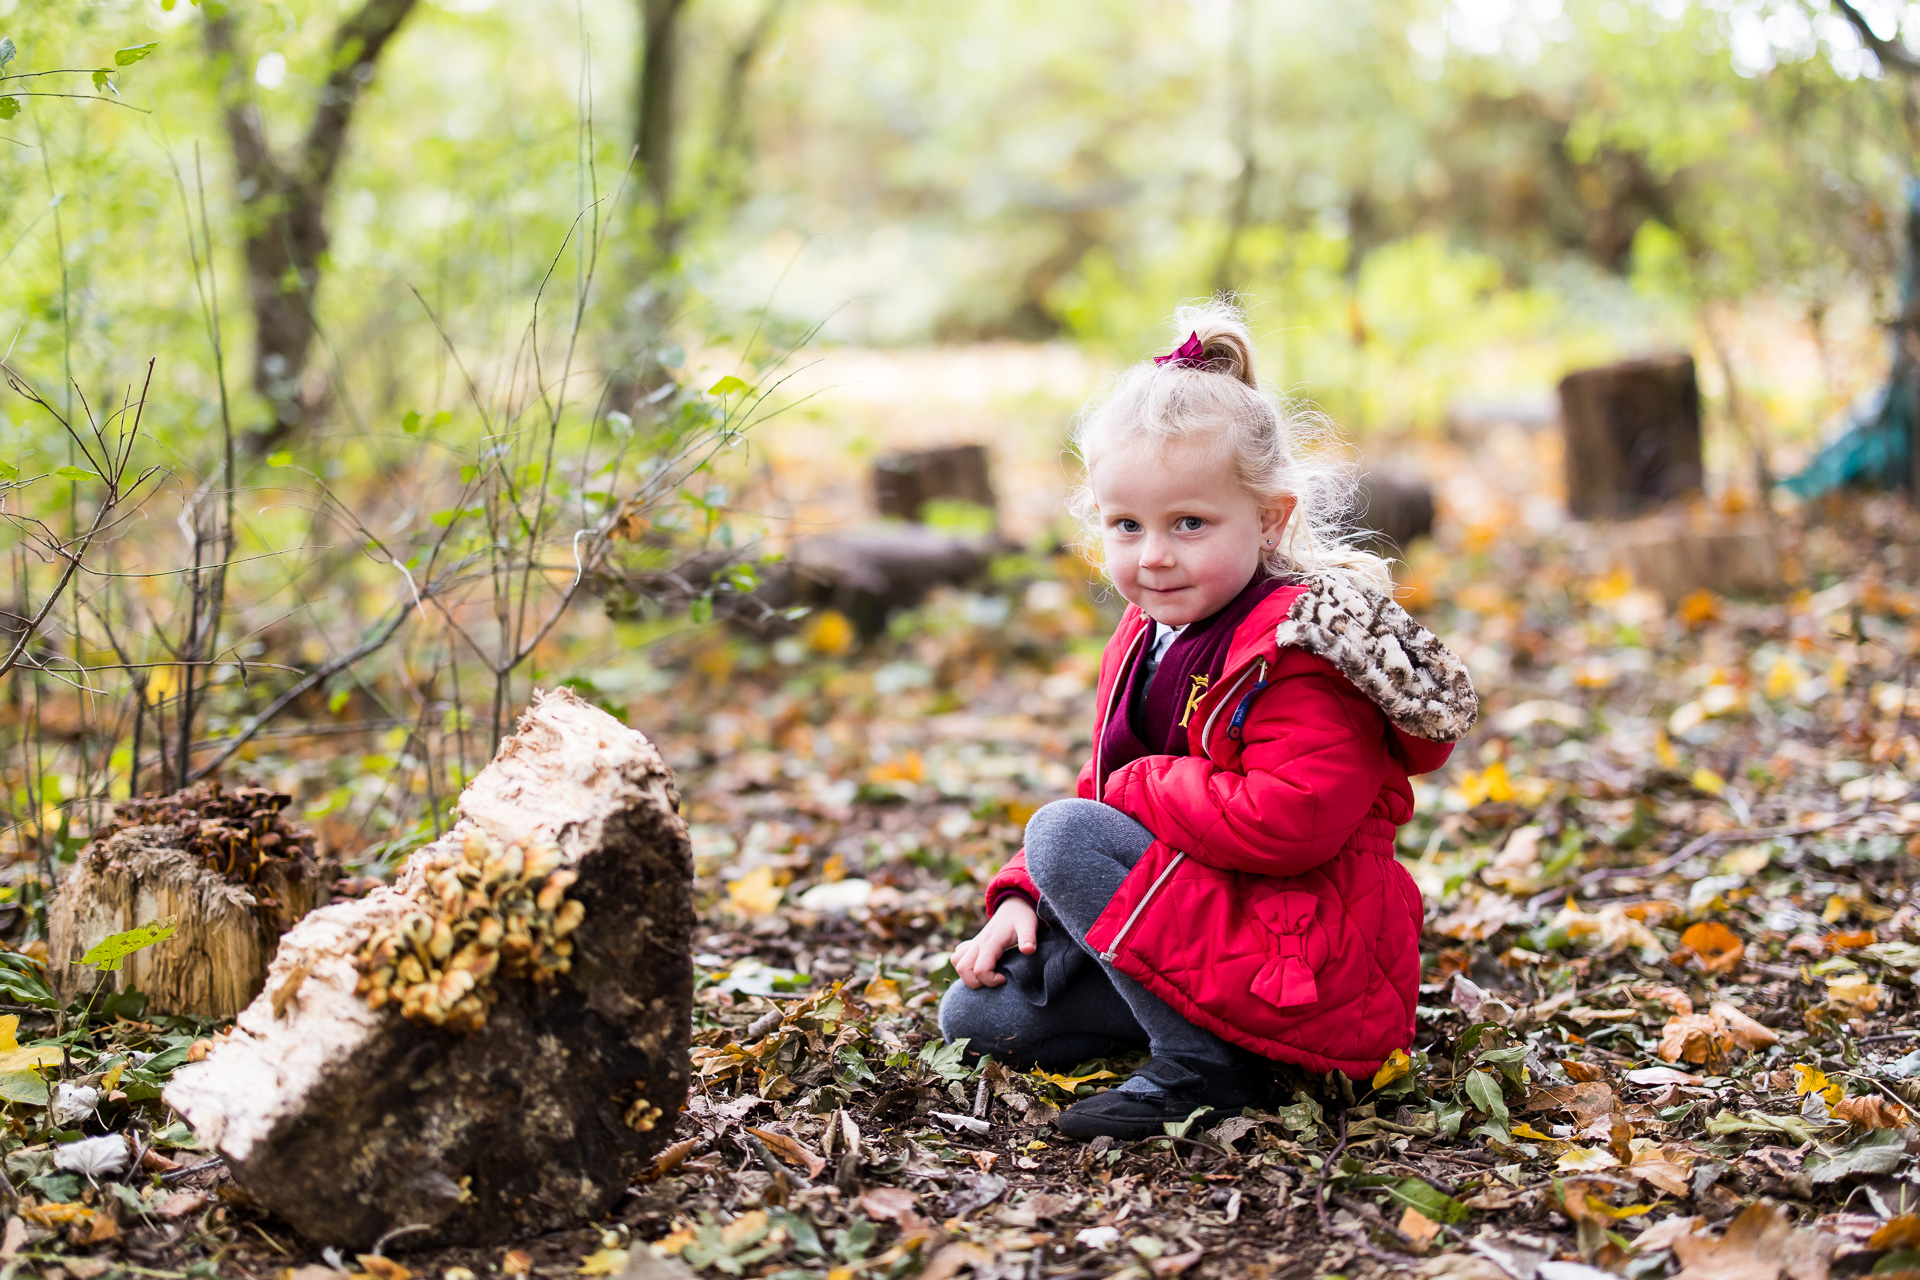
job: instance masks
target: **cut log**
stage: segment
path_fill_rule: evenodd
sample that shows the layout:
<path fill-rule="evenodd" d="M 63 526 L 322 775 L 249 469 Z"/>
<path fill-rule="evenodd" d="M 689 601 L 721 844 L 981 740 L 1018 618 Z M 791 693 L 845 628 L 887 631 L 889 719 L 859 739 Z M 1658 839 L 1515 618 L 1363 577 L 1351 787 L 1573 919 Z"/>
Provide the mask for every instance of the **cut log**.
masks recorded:
<path fill-rule="evenodd" d="M 1762 517 L 1711 517 L 1677 512 L 1649 517 L 1620 526 L 1609 543 L 1617 559 L 1637 584 L 1652 590 L 1671 606 L 1699 589 L 1732 596 L 1764 596 L 1778 591 L 1783 584 L 1778 546 L 1771 523 Z"/>
<path fill-rule="evenodd" d="M 1403 554 L 1414 540 L 1432 534 L 1435 515 L 1435 501 L 1431 486 L 1420 477 L 1394 472 L 1368 473 L 1361 481 L 1354 524 L 1373 536 L 1368 540 L 1377 544 L 1388 554 Z"/>
<path fill-rule="evenodd" d="M 60 885 L 49 910 L 49 970 L 57 992 L 65 999 L 96 989 L 143 991 L 151 1012 L 232 1018 L 261 992 L 280 935 L 327 897 L 325 869 L 314 853 L 312 831 L 282 813 L 290 797 L 247 785 L 228 791 L 217 783 L 204 783 L 171 796 L 128 801 L 117 808 L 115 823 L 87 846 Z M 177 931 L 166 943 L 128 955 L 120 969 L 104 973 L 77 963 L 101 939 L 160 918 L 172 918 Z"/>
<path fill-rule="evenodd" d="M 876 461 L 873 474 L 877 510 L 883 516 L 918 522 L 927 503 L 937 499 L 957 500 L 994 510 L 996 503 L 989 476 L 986 447 L 974 444 L 885 455 Z"/>
<path fill-rule="evenodd" d="M 1631 361 L 1569 373 L 1558 385 L 1565 436 L 1565 466 L 1569 511 L 1579 519 L 1611 519 L 1629 517 L 1698 489 L 1703 479 L 1700 399 L 1693 357 L 1676 355 Z"/>
<path fill-rule="evenodd" d="M 424 1227 L 409 1244 L 485 1244 L 562 1229 L 605 1213 L 669 1139 L 688 1086 L 691 991 L 691 851 L 672 775 L 648 740 L 564 688 L 536 696 L 517 729 L 462 795 L 456 827 L 409 858 L 394 886 L 314 912 L 285 936 L 263 992 L 202 1063 L 182 1068 L 164 1096 L 226 1161 L 242 1188 L 316 1242 L 364 1249 L 395 1227 Z"/>

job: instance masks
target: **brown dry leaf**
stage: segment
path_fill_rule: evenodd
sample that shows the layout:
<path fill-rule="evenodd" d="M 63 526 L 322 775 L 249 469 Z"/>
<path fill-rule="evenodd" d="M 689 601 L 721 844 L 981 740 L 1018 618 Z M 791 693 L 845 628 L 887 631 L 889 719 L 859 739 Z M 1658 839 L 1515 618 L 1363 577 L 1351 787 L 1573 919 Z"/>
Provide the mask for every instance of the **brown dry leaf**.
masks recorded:
<path fill-rule="evenodd" d="M 1609 1150 L 1623 1164 L 1631 1164 L 1633 1160 L 1631 1145 L 1634 1135 L 1632 1124 L 1615 1111 L 1611 1116 L 1607 1140 Z"/>
<path fill-rule="evenodd" d="M 1632 1241 L 1635 1254 L 1650 1254 L 1670 1248 L 1677 1238 L 1695 1232 L 1704 1220 L 1698 1216 L 1675 1216 L 1655 1223 L 1645 1229 Z"/>
<path fill-rule="evenodd" d="M 1738 1046 L 1750 1052 L 1770 1047 L 1778 1043 L 1779 1037 L 1775 1031 L 1747 1015 L 1736 1006 L 1726 1001 L 1715 1001 L 1711 1007 L 1711 1012 L 1723 1020 Z"/>
<path fill-rule="evenodd" d="M 1704 1083 L 1704 1077 L 1669 1067 L 1650 1067 L 1633 1070 L 1627 1073 L 1625 1077 L 1629 1083 L 1645 1086 L 1674 1085 L 1700 1085 Z"/>
<path fill-rule="evenodd" d="M 1672 1014 L 1684 1016 L 1693 1013 L 1695 1009 L 1692 999 L 1685 991 L 1667 984 L 1635 984 L 1629 988 L 1629 994 L 1637 1000 L 1656 1000 L 1665 1005 Z"/>
<path fill-rule="evenodd" d="M 1398 1224 L 1398 1229 L 1418 1252 L 1424 1252 L 1439 1233 L 1441 1227 L 1414 1207 L 1407 1207 Z"/>
<path fill-rule="evenodd" d="M 791 1137 L 768 1130 L 750 1126 L 743 1126 L 746 1132 L 760 1139 L 772 1152 L 775 1156 L 790 1167 L 803 1170 L 808 1178 L 817 1178 L 827 1165 L 826 1159 Z"/>
<path fill-rule="evenodd" d="M 1862 930 L 1836 932 L 1825 935 L 1820 941 L 1829 949 L 1835 951 L 1860 949 L 1871 945 L 1876 941 L 1872 930 Z"/>
<path fill-rule="evenodd" d="M 412 1272 L 392 1259 L 372 1254 L 358 1254 L 356 1259 L 362 1271 L 378 1280 L 411 1280 Z"/>
<path fill-rule="evenodd" d="M 1828 999 L 1835 1004 L 1844 1006 L 1854 1013 L 1870 1013 L 1876 1011 L 1886 996 L 1886 989 L 1862 974 L 1842 974 L 1828 979 Z"/>
<path fill-rule="evenodd" d="M 1657 1052 L 1659 1057 L 1668 1062 L 1686 1061 L 1697 1064 L 1719 1063 L 1734 1046 L 1734 1039 L 1723 1021 L 1710 1014 L 1687 1014 L 1672 1016 L 1664 1026 Z"/>
<path fill-rule="evenodd" d="M 1585 1128 L 1601 1117 L 1611 1114 L 1617 1109 L 1618 1100 L 1611 1086 L 1600 1082 L 1532 1089 L 1528 1094 L 1522 1108 L 1527 1111 L 1542 1111 L 1549 1110 L 1566 1112 L 1574 1118 L 1577 1127 Z"/>
<path fill-rule="evenodd" d="M 1905 1108 L 1892 1103 L 1876 1094 L 1847 1098 L 1831 1106 L 1831 1113 L 1835 1118 L 1860 1126 L 1878 1129 L 1895 1129 L 1904 1127 L 1912 1122 Z"/>
<path fill-rule="evenodd" d="M 1181 1275 L 1204 1257 L 1204 1249 L 1194 1249 L 1180 1254 L 1162 1256 L 1149 1262 L 1149 1271 L 1156 1277 Z"/>
<path fill-rule="evenodd" d="M 1900 1214 L 1888 1220 L 1873 1232 L 1868 1242 L 1869 1248 L 1879 1251 L 1920 1248 L 1920 1216 L 1912 1214 Z"/>
<path fill-rule="evenodd" d="M 174 1192 L 161 1202 L 156 1212 L 162 1219 L 175 1220 L 190 1216 L 205 1208 L 209 1202 L 207 1194 L 201 1191 L 188 1190 Z"/>
<path fill-rule="evenodd" d="M 882 1186 L 869 1188 L 860 1195 L 860 1207 L 872 1219 L 905 1223 L 907 1217 L 917 1217 L 916 1209 L 919 1199 L 914 1193 L 903 1188 Z"/>
<path fill-rule="evenodd" d="M 960 1242 L 954 1242 L 945 1245 L 936 1252 L 920 1275 L 920 1280 L 950 1280 L 964 1269 L 981 1266 L 991 1261 L 991 1255 L 979 1246 Z"/>
<path fill-rule="evenodd" d="M 1519 1203 L 1525 1193 L 1519 1188 L 1497 1181 L 1490 1184 L 1480 1191 L 1462 1201 L 1468 1208 L 1481 1211 L 1495 1211 L 1510 1208 Z"/>
<path fill-rule="evenodd" d="M 1566 1060 L 1561 1063 L 1562 1069 L 1570 1079 L 1577 1083 L 1586 1083 L 1604 1080 L 1607 1074 L 1603 1068 L 1574 1060 Z"/>
<path fill-rule="evenodd" d="M 1743 960 L 1745 947 L 1743 941 L 1724 924 L 1714 921 L 1702 921 L 1689 927 L 1681 936 L 1681 945 L 1684 951 L 1698 958 L 1702 972 L 1709 974 L 1721 974 L 1733 972 Z"/>
<path fill-rule="evenodd" d="M 1698 1231 L 1674 1239 L 1673 1248 L 1683 1267 L 1674 1280 L 1779 1280 L 1783 1276 L 1796 1280 L 1828 1280 L 1832 1238 L 1809 1231 L 1795 1231 L 1784 1207 L 1765 1200 L 1756 1200 L 1734 1219 L 1719 1238 Z"/>
<path fill-rule="evenodd" d="M 647 1182 L 656 1181 L 675 1169 L 688 1158 L 699 1139 L 686 1139 L 671 1145 L 661 1152 L 651 1170 L 646 1176 Z"/>

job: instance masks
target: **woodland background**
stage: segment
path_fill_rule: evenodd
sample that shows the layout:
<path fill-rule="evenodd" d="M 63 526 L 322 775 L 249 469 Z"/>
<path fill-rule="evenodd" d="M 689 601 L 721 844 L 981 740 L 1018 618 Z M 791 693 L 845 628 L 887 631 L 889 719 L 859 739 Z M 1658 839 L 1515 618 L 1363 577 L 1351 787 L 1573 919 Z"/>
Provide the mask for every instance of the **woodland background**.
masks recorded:
<path fill-rule="evenodd" d="M 1064 518 L 1070 416 L 1110 371 L 1177 341 L 1164 322 L 1178 300 L 1232 290 L 1249 306 L 1271 377 L 1340 425 L 1358 465 L 1412 468 L 1439 493 L 1436 535 L 1402 550 L 1406 602 L 1468 658 L 1487 698 L 1485 726 L 1427 786 L 1404 849 L 1435 906 L 1434 982 L 1494 957 L 1678 945 L 1619 923 L 1547 933 L 1539 896 L 1619 857 L 1672 853 L 1692 837 L 1899 799 L 1920 749 L 1906 729 L 1912 522 L 1898 497 L 1799 504 L 1775 490 L 1885 375 L 1920 112 L 1910 84 L 1920 7 L 1813 0 L 1069 0 L 955 5 L 824 0 L 275 0 L 0 0 L 0 550 L 0 923 L 28 981 L 48 890 L 118 800 L 208 777 L 251 777 L 286 795 L 347 875 L 380 877 L 437 830 L 532 690 L 565 682 L 652 736 L 681 775 L 712 932 L 701 955 L 713 1054 L 751 1025 L 764 1049 L 769 997 L 852 981 L 881 1027 L 873 1065 L 972 1091 L 965 1067 L 916 1058 L 948 948 L 975 925 L 977 882 L 1015 846 L 1026 813 L 1069 787 L 1113 601 Z M 1600 532 L 1565 517 L 1552 387 L 1570 368 L 1672 349 L 1696 355 L 1706 393 L 1708 483 L 1697 510 L 1768 513 L 1786 539 L 1787 578 L 1772 599 L 1661 601 L 1613 570 Z M 832 608 L 759 608 L 752 595 L 800 538 L 870 521 L 869 465 L 886 450 L 972 442 L 990 448 L 999 509 L 951 504 L 926 515 L 940 530 L 1003 535 L 986 575 L 868 627 Z M 756 1194 L 637 1209 L 622 1228 L 733 1264 L 770 1234 L 713 1235 Z M 1809 922 L 1773 924 L 1773 951 L 1858 905 L 1868 926 L 1895 914 L 1849 873 L 1811 889 Z M 816 1116 L 871 1091 L 855 1072 L 808 1094 Z M 842 1264 L 903 1219 L 871 1209 Z M 754 1069 L 777 1114 L 799 1075 Z M 1661 861 L 1661 875 L 1759 876 L 1739 869 Z M 1207 1250 L 1134 1246 L 1139 1266 Z M 886 1266 L 938 1256 L 924 1235 Z"/>

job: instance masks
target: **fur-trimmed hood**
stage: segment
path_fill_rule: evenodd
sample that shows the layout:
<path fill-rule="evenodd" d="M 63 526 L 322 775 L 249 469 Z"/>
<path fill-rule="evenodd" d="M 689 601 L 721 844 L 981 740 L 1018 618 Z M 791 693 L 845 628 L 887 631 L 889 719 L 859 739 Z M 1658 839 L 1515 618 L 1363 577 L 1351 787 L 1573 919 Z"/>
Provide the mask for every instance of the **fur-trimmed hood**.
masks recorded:
<path fill-rule="evenodd" d="M 1477 719 L 1479 703 L 1469 674 L 1463 661 L 1387 595 L 1359 587 L 1340 575 L 1311 575 L 1301 580 L 1305 588 L 1277 628 L 1276 639 L 1280 647 L 1297 647 L 1326 659 L 1380 708 L 1394 726 L 1407 735 L 1430 742 L 1453 743 L 1465 736 Z"/>

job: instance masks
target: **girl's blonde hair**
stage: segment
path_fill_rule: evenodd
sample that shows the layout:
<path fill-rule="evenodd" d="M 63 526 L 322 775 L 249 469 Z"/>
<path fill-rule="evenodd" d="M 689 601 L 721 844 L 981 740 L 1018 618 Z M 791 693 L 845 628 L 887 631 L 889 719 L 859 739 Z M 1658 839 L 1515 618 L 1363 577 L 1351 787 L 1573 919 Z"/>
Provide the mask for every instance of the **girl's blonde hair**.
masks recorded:
<path fill-rule="evenodd" d="M 1179 307 L 1173 316 L 1177 342 L 1195 333 L 1201 345 L 1200 363 L 1143 360 L 1124 371 L 1078 415 L 1072 435 L 1073 448 L 1084 466 L 1083 478 L 1069 505 L 1097 548 L 1101 526 L 1089 478 L 1097 453 L 1119 441 L 1141 439 L 1162 443 L 1218 432 L 1230 449 L 1237 480 L 1265 508 L 1292 497 L 1296 506 L 1276 547 L 1262 549 L 1265 566 L 1271 574 L 1339 574 L 1374 590 L 1392 591 L 1391 571 L 1385 558 L 1354 544 L 1345 518 L 1358 488 L 1351 466 L 1341 457 L 1337 432 L 1323 415 L 1280 399 L 1258 385 L 1251 331 L 1241 310 L 1225 297 Z"/>

